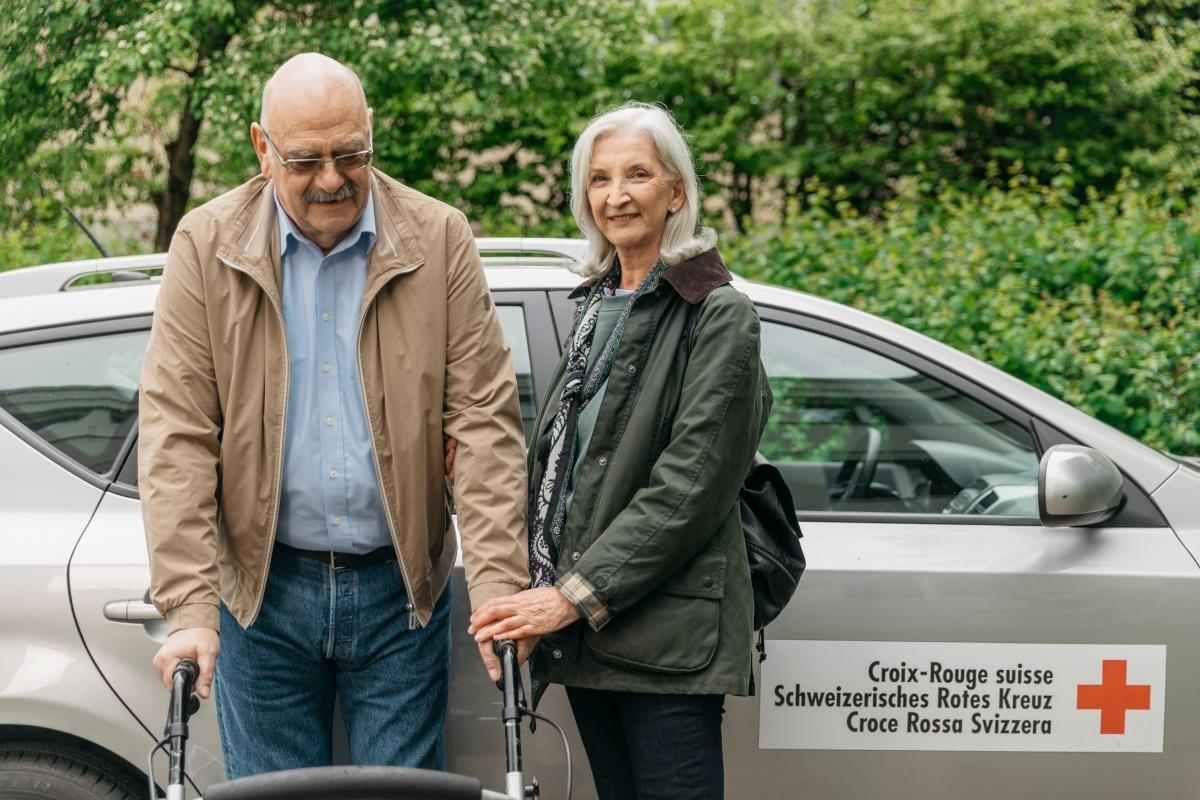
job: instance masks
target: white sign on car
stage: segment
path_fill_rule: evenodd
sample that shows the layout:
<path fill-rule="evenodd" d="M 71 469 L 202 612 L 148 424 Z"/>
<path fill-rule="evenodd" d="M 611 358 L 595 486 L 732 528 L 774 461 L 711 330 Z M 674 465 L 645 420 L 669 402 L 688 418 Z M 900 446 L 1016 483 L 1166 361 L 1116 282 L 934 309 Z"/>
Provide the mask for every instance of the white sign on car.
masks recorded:
<path fill-rule="evenodd" d="M 1156 645 L 1033 644 L 833 641 L 769 641 L 762 674 L 760 748 L 775 749 L 1119 752 L 1163 752 L 1166 646 Z"/>

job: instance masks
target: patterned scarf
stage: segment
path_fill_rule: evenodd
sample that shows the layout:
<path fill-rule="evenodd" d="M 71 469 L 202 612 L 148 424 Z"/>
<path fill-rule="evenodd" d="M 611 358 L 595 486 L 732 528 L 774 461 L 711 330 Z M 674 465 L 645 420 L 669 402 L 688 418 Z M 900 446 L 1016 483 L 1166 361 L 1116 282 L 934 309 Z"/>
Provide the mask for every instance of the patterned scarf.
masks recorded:
<path fill-rule="evenodd" d="M 602 299 L 606 292 L 611 294 L 620 283 L 620 266 L 617 262 L 606 276 L 593 285 L 577 314 L 575 331 L 567 357 L 565 381 L 552 423 L 538 444 L 537 459 L 544 467 L 540 483 L 536 488 L 530 525 L 529 551 L 532 587 L 553 586 L 556 580 L 556 568 L 565 518 L 565 490 L 575 461 L 577 417 L 607 379 L 631 311 L 639 298 L 656 287 L 659 279 L 668 267 L 660 261 L 634 291 L 602 348 L 590 372 L 587 370 Z"/>

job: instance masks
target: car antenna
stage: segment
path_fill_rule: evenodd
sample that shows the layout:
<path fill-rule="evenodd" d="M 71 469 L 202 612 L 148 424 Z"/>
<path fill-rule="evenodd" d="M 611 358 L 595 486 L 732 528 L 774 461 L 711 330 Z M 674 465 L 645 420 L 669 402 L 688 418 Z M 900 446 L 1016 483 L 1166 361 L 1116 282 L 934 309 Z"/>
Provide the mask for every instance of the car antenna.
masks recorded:
<path fill-rule="evenodd" d="M 85 234 L 100 253 L 102 258 L 108 258 L 108 255 L 96 238 L 85 225 L 72 211 L 69 207 L 64 206 L 66 212 L 72 220 Z"/>

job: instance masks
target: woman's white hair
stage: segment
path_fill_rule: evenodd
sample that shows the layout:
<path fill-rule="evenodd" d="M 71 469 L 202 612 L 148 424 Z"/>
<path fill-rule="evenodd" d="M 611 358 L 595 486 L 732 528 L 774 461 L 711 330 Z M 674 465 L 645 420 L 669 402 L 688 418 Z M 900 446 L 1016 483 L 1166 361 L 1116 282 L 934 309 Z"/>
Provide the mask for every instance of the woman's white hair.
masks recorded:
<path fill-rule="evenodd" d="M 702 195 L 690 149 L 680 128 L 668 111 L 660 106 L 637 102 L 629 102 L 593 118 L 576 142 L 571 161 L 571 209 L 577 223 L 588 242 L 587 252 L 581 264 L 573 266 L 573 270 L 587 277 L 596 277 L 608 271 L 616 254 L 615 248 L 601 232 L 593 217 L 587 195 L 587 182 L 594 145 L 601 136 L 619 130 L 647 134 L 650 138 L 671 178 L 683 178 L 684 201 L 676 213 L 668 216 L 660 249 L 660 259 L 671 267 L 716 245 L 717 235 L 710 227 L 697 230 Z"/>

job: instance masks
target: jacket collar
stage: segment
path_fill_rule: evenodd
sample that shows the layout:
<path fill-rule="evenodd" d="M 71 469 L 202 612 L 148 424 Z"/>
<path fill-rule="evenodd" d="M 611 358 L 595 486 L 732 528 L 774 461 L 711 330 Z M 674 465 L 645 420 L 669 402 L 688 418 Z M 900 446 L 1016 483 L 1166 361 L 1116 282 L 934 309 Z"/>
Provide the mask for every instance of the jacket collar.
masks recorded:
<path fill-rule="evenodd" d="M 715 247 L 668 268 L 663 274 L 663 280 L 670 284 L 679 296 L 692 305 L 700 303 L 713 289 L 731 282 L 732 276 Z M 574 299 L 585 296 L 600 278 L 591 278 L 578 286 L 570 293 L 569 298 Z"/>
<path fill-rule="evenodd" d="M 246 272 L 277 299 L 280 293 L 281 279 L 280 235 L 274 192 L 269 180 L 259 175 L 246 184 L 250 196 L 233 216 L 233 221 L 217 248 L 217 259 Z M 424 264 L 425 257 L 393 192 L 395 182 L 377 170 L 372 169 L 371 187 L 376 237 L 368 262 L 366 290 L 369 295 L 380 283 L 399 273 L 415 270 Z"/>

